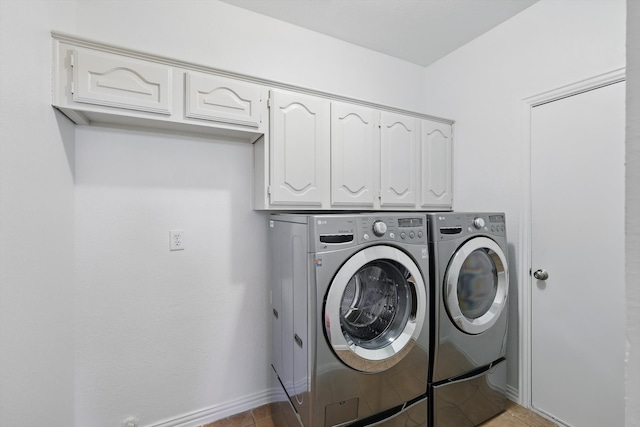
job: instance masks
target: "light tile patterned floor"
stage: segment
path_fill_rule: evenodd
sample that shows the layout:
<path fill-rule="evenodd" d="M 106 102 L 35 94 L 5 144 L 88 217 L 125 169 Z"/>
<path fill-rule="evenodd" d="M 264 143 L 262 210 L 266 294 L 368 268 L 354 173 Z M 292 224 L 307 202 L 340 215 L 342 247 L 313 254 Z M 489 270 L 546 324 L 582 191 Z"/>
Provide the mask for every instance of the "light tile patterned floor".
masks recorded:
<path fill-rule="evenodd" d="M 507 399 L 506 411 L 481 425 L 481 427 L 556 427 L 556 424 L 513 402 Z"/>
<path fill-rule="evenodd" d="M 233 416 L 228 418 L 211 423 L 202 427 L 283 427 L 279 421 L 277 409 L 274 405 L 268 404 Z M 507 408 L 505 412 L 494 418 L 482 424 L 481 427 L 554 427 L 558 425 L 510 401 L 507 401 Z"/>

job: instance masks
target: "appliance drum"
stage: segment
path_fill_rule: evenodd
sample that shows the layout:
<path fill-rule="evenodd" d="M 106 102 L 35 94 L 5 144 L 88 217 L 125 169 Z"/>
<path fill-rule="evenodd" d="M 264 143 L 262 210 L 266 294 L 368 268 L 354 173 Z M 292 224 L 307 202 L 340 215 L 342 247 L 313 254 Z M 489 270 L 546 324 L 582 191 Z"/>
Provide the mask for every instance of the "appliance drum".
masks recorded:
<path fill-rule="evenodd" d="M 374 373 L 390 369 L 404 358 L 413 347 L 425 321 L 427 302 L 426 288 L 420 271 L 415 262 L 402 251 L 389 246 L 381 245 L 366 248 L 352 255 L 341 267 L 333 278 L 325 298 L 324 311 L 324 333 L 334 353 L 346 365 L 358 371 Z"/>
<path fill-rule="evenodd" d="M 412 287 L 407 280 L 406 273 L 401 273 L 400 268 L 409 273 L 403 267 L 386 260 L 378 260 L 364 266 L 354 275 L 348 283 L 343 294 L 340 317 L 341 327 L 346 340 L 354 343 L 363 348 L 372 349 L 387 345 L 398 337 L 402 332 L 409 316 L 415 317 L 415 304 L 411 291 Z"/>

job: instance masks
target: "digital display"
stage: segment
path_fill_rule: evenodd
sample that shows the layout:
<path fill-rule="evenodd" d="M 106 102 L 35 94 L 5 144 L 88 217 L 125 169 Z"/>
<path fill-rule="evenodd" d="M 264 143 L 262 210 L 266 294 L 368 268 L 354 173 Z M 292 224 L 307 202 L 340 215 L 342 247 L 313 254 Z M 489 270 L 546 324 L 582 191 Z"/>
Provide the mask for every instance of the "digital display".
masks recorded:
<path fill-rule="evenodd" d="M 490 215 L 489 218 L 489 222 L 492 223 L 503 223 L 504 221 L 504 215 Z"/>
<path fill-rule="evenodd" d="M 423 218 L 401 218 L 399 219 L 398 220 L 398 226 L 401 227 L 419 227 L 423 226 Z"/>

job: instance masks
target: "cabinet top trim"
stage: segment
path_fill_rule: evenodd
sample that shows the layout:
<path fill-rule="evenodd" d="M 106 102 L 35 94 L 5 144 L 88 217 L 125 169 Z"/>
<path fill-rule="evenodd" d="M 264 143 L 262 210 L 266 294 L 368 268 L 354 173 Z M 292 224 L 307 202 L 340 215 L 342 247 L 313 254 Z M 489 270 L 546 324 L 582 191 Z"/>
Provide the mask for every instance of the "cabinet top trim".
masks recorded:
<path fill-rule="evenodd" d="M 182 61 L 163 56 L 117 46 L 96 41 L 52 30 L 51 34 L 54 41 L 65 43 L 78 47 L 90 48 L 104 52 L 121 55 L 154 62 L 193 71 L 197 71 L 235 79 L 270 87 L 288 90 L 336 101 L 344 102 L 415 117 L 448 124 L 453 124 L 454 120 L 437 117 L 361 100 L 293 85 L 277 81 L 260 78 L 240 73 L 229 71 L 191 62 Z"/>

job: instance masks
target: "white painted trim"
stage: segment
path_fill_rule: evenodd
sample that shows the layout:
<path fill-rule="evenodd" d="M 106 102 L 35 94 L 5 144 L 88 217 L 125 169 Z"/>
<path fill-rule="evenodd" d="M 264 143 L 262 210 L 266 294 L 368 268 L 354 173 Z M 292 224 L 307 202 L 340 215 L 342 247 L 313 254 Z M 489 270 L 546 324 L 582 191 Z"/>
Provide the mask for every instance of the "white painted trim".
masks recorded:
<path fill-rule="evenodd" d="M 521 220 L 519 233 L 520 237 L 520 253 L 519 292 L 520 298 L 518 302 L 519 314 L 519 390 L 517 403 L 532 410 L 531 351 L 531 277 L 530 272 L 532 251 L 531 242 L 531 108 L 547 103 L 612 84 L 620 82 L 625 80 L 625 68 L 623 67 L 597 76 L 535 95 L 523 99 L 522 110 L 523 118 L 522 137 L 523 181 Z"/>
<path fill-rule="evenodd" d="M 508 399 L 512 401 L 517 402 L 519 401 L 519 390 L 515 387 L 508 385 L 506 385 L 506 395 Z"/>
<path fill-rule="evenodd" d="M 205 408 L 150 424 L 146 427 L 197 427 L 267 404 L 277 401 L 283 394 L 281 390 L 274 388 L 223 403 Z"/>

